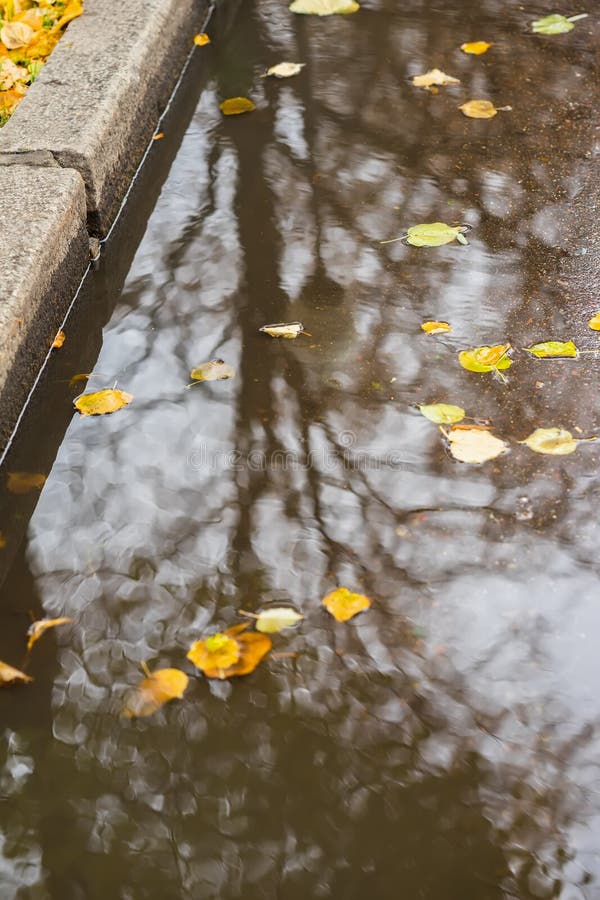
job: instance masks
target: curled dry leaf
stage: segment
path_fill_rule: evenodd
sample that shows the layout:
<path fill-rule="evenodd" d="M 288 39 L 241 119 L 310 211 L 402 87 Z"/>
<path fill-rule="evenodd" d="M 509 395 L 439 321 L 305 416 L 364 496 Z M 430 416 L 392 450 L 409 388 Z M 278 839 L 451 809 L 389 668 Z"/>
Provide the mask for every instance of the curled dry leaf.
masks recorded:
<path fill-rule="evenodd" d="M 12 21 L 4 24 L 0 31 L 0 40 L 8 50 L 15 50 L 27 46 L 35 36 L 35 30 L 28 24 L 18 21 Z"/>
<path fill-rule="evenodd" d="M 459 352 L 459 362 L 461 366 L 469 371 L 480 373 L 485 373 L 507 369 L 511 366 L 512 362 L 508 355 L 512 346 L 508 343 L 491 346 L 483 346 L 466 350 Z"/>
<path fill-rule="evenodd" d="M 462 462 L 473 464 L 479 464 L 490 460 L 506 452 L 508 448 L 506 443 L 492 434 L 487 428 L 479 426 L 463 426 L 459 425 L 443 432 L 448 439 L 450 452 L 455 459 Z"/>
<path fill-rule="evenodd" d="M 110 414 L 121 409 L 129 404 L 134 399 L 132 395 L 127 392 L 115 389 L 104 389 L 96 392 L 85 393 L 78 396 L 73 401 L 75 408 L 79 411 L 82 416 L 90 416 Z"/>
<path fill-rule="evenodd" d="M 16 65 L 9 57 L 0 58 L 0 90 L 4 91 L 10 89 L 18 82 L 24 82 L 30 79 L 30 74 L 26 67 Z"/>
<path fill-rule="evenodd" d="M 538 358 L 553 358 L 551 357 L 576 358 L 578 355 L 578 350 L 573 341 L 562 342 L 556 341 L 545 341 L 524 349 L 529 353 Z"/>
<path fill-rule="evenodd" d="M 445 424 L 453 424 L 461 421 L 465 415 L 465 410 L 458 406 L 450 404 L 439 403 L 435 404 L 420 405 L 419 410 L 424 417 L 438 425 Z"/>
<path fill-rule="evenodd" d="M 421 328 L 426 334 L 431 335 L 450 332 L 452 331 L 452 329 L 448 322 L 429 320 L 421 323 Z"/>
<path fill-rule="evenodd" d="M 588 325 L 591 329 L 596 331 L 600 331 L 600 312 L 598 312 L 588 321 Z"/>
<path fill-rule="evenodd" d="M 230 379 L 235 377 L 235 370 L 221 359 L 216 358 L 207 362 L 203 363 L 191 370 L 190 376 L 194 381 L 203 382 L 209 381 Z"/>
<path fill-rule="evenodd" d="M 262 326 L 259 331 L 275 338 L 294 339 L 303 334 L 308 334 L 304 330 L 304 325 L 300 322 L 292 322 L 290 323 L 278 323 Z"/>
<path fill-rule="evenodd" d="M 352 618 L 362 611 L 371 607 L 371 600 L 364 595 L 353 593 L 346 588 L 340 587 L 330 592 L 323 598 L 322 603 L 334 618 L 339 622 L 344 622 Z"/>
<path fill-rule="evenodd" d="M 21 683 L 31 683 L 34 679 L 26 674 L 1 661 L 0 662 L 0 687 L 8 686 L 12 684 Z"/>
<path fill-rule="evenodd" d="M 552 14 L 532 22 L 532 32 L 547 35 L 553 35 L 566 33 L 574 29 L 574 22 L 580 19 L 587 17 L 587 14 L 581 14 L 576 16 L 568 17 L 558 14 Z"/>
<path fill-rule="evenodd" d="M 201 33 L 195 35 L 193 40 L 195 45 L 200 46 L 204 46 L 211 43 L 211 40 L 207 33 Z"/>
<path fill-rule="evenodd" d="M 52 619 L 44 619 L 33 622 L 27 630 L 28 643 L 27 644 L 27 651 L 29 652 L 38 639 L 48 630 L 58 626 L 72 623 L 74 620 L 69 617 L 61 617 Z"/>
<path fill-rule="evenodd" d="M 489 100 L 470 100 L 461 105 L 459 108 L 465 116 L 472 118 L 487 119 L 491 118 L 497 115 L 498 109 Z"/>
<path fill-rule="evenodd" d="M 436 68 L 434 68 L 425 73 L 420 75 L 416 75 L 412 78 L 412 82 L 415 86 L 427 88 L 434 86 L 454 85 L 461 84 L 460 80 L 451 76 Z"/>
<path fill-rule="evenodd" d="M 360 7 L 359 3 L 354 0 L 295 0 L 291 4 L 289 8 L 293 13 L 302 14 L 309 14 L 321 16 L 326 16 L 336 14 L 350 14 L 356 12 Z"/>
<path fill-rule="evenodd" d="M 60 349 L 63 345 L 66 339 L 65 331 L 59 331 L 56 335 L 52 345 L 52 349 Z"/>
<path fill-rule="evenodd" d="M 246 633 L 247 624 L 236 626 L 193 643 L 186 657 L 208 677 L 222 679 L 249 674 L 256 668 L 263 657 L 268 653 L 272 646 L 272 642 L 266 635 L 255 632 Z"/>
<path fill-rule="evenodd" d="M 142 680 L 138 686 L 127 695 L 122 715 L 128 718 L 141 717 L 151 715 L 172 699 L 181 699 L 189 683 L 189 678 L 185 673 L 177 669 L 171 668 L 160 669 L 151 673 L 144 667 L 147 677 Z"/>
<path fill-rule="evenodd" d="M 299 73 L 305 65 L 304 63 L 283 62 L 269 68 L 266 73 L 267 76 L 273 76 L 281 79 L 291 77 Z"/>
<path fill-rule="evenodd" d="M 220 103 L 219 107 L 222 113 L 227 116 L 243 114 L 257 109 L 252 100 L 244 97 L 235 97 L 233 98 L 229 98 Z"/>
<path fill-rule="evenodd" d="M 465 245 L 468 243 L 463 233 L 468 230 L 468 226 L 450 226 L 444 223 L 438 222 L 415 225 L 408 229 L 406 234 L 403 238 L 406 242 L 412 246 L 419 247 L 434 247 L 444 245 L 456 240 Z"/>
<path fill-rule="evenodd" d="M 271 607 L 258 614 L 255 627 L 258 631 L 266 634 L 277 633 L 283 630 L 294 626 L 305 617 L 290 607 Z"/>
<path fill-rule="evenodd" d="M 489 43 L 485 41 L 477 41 L 464 43 L 459 47 L 464 53 L 475 55 L 481 55 L 487 52 L 493 45 L 493 43 Z"/>
<path fill-rule="evenodd" d="M 40 473 L 20 472 L 9 472 L 7 476 L 7 487 L 9 492 L 19 495 L 23 495 L 35 490 L 41 490 L 46 482 L 46 476 Z"/>
<path fill-rule="evenodd" d="M 539 428 L 535 430 L 524 440 L 519 442 L 526 445 L 535 452 L 550 455 L 567 455 L 575 451 L 580 441 L 576 440 L 568 430 L 557 427 L 550 428 Z M 585 440 L 595 440 L 595 438 L 588 439 Z"/>

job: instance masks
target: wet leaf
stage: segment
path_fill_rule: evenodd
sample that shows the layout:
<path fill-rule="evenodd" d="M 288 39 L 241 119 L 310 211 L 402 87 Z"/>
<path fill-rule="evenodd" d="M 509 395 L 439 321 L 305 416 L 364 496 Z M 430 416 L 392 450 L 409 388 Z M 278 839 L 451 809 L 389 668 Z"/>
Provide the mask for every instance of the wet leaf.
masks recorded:
<path fill-rule="evenodd" d="M 426 334 L 435 335 L 435 334 L 451 332 L 452 329 L 448 322 L 428 320 L 422 323 L 421 328 Z"/>
<path fill-rule="evenodd" d="M 537 358 L 544 358 L 561 357 L 574 358 L 578 356 L 578 350 L 573 341 L 562 342 L 556 341 L 545 341 L 524 349 Z"/>
<path fill-rule="evenodd" d="M 124 717 L 130 718 L 147 716 L 153 714 L 169 701 L 175 699 L 181 699 L 189 683 L 189 678 L 184 672 L 173 668 L 164 668 L 151 673 L 146 670 L 147 675 L 133 691 L 129 692 L 122 713 Z"/>
<path fill-rule="evenodd" d="M 486 373 L 494 371 L 507 369 L 511 366 L 512 362 L 508 355 L 511 348 L 511 344 L 502 344 L 491 346 L 483 346 L 466 350 L 459 352 L 459 361 L 461 366 L 469 371 L 480 373 Z"/>
<path fill-rule="evenodd" d="M 250 674 L 272 647 L 272 642 L 266 635 L 255 632 L 246 633 L 247 623 L 194 642 L 186 657 L 208 677 L 222 679 Z"/>
<path fill-rule="evenodd" d="M 350 14 L 356 12 L 360 7 L 359 3 L 354 0 L 294 0 L 289 7 L 290 11 L 299 14 L 309 14 L 321 16 L 326 16 L 336 14 Z"/>
<path fill-rule="evenodd" d="M 4 24 L 0 31 L 0 40 L 8 50 L 14 50 L 25 46 L 29 44 L 35 36 L 35 31 L 31 26 L 22 22 L 12 21 Z"/>
<path fill-rule="evenodd" d="M 285 607 L 277 608 L 273 607 L 265 610 L 259 614 L 256 620 L 256 629 L 260 632 L 268 634 L 277 633 L 285 629 L 292 627 L 305 617 L 290 607 Z"/>
<path fill-rule="evenodd" d="M 24 673 L 1 661 L 0 662 L 0 687 L 8 686 L 12 684 L 21 683 L 29 683 L 33 681 L 33 678 Z"/>
<path fill-rule="evenodd" d="M 266 73 L 267 76 L 273 76 L 279 78 L 286 78 L 291 77 L 299 73 L 305 65 L 304 63 L 283 62 L 269 68 Z"/>
<path fill-rule="evenodd" d="M 362 611 L 368 609 L 371 605 L 370 599 L 363 595 L 357 593 L 353 593 L 344 587 L 340 587 L 330 592 L 323 598 L 322 603 L 334 618 L 339 622 L 344 622 L 352 618 Z"/>
<path fill-rule="evenodd" d="M 0 530 L 0 549 L 2 549 L 6 547 L 6 539 L 3 533 Z"/>
<path fill-rule="evenodd" d="M 552 14 L 532 22 L 532 32 L 547 35 L 553 35 L 566 33 L 574 29 L 574 21 L 587 15 L 585 14 L 568 18 L 563 15 L 557 14 Z"/>
<path fill-rule="evenodd" d="M 485 100 L 470 100 L 460 106 L 459 108 L 465 116 L 472 118 L 488 119 L 497 115 L 497 110 L 491 101 Z"/>
<path fill-rule="evenodd" d="M 301 334 L 305 333 L 303 324 L 300 322 L 293 322 L 289 323 L 277 323 L 263 326 L 258 330 L 275 338 L 294 339 Z"/>
<path fill-rule="evenodd" d="M 165 135 L 164 134 L 163 132 L 159 132 L 154 135 L 152 139 L 153 141 L 157 141 L 163 139 Z"/>
<path fill-rule="evenodd" d="M 444 432 L 449 442 L 450 452 L 455 459 L 462 462 L 473 464 L 479 464 L 490 460 L 502 454 L 508 449 L 506 443 L 492 434 L 487 428 L 479 426 L 462 426 L 458 425 Z"/>
<path fill-rule="evenodd" d="M 569 431 L 558 427 L 551 428 L 539 428 L 535 430 L 524 440 L 519 442 L 526 445 L 532 450 L 538 453 L 553 455 L 566 455 L 575 451 L 577 447 L 578 443 Z"/>
<path fill-rule="evenodd" d="M 205 33 L 201 33 L 194 36 L 194 44 L 198 46 L 204 46 L 211 43 L 210 37 Z"/>
<path fill-rule="evenodd" d="M 61 617 L 52 619 L 44 619 L 33 622 L 27 630 L 28 643 L 27 644 L 27 651 L 29 652 L 38 639 L 49 629 L 62 625 L 71 623 L 75 620 L 69 617 Z"/>
<path fill-rule="evenodd" d="M 220 103 L 219 107 L 223 114 L 227 116 L 233 115 L 237 115 L 255 110 L 256 106 L 250 99 L 242 97 L 236 97 L 232 98 L 229 98 Z"/>
<path fill-rule="evenodd" d="M 461 83 L 460 80 L 448 75 L 439 69 L 435 68 L 423 74 L 414 76 L 411 81 L 415 86 L 427 88 L 433 86 L 456 85 Z"/>
<path fill-rule="evenodd" d="M 41 490 L 46 482 L 46 476 L 40 473 L 20 472 L 9 472 L 7 476 L 7 487 L 9 492 L 19 495 L 23 495 L 35 490 Z"/>
<path fill-rule="evenodd" d="M 129 404 L 134 399 L 132 395 L 127 392 L 115 389 L 105 389 L 95 392 L 81 394 L 73 401 L 76 409 L 80 412 L 82 416 L 89 416 L 110 414 L 121 409 Z"/>
<path fill-rule="evenodd" d="M 91 377 L 91 373 L 80 373 L 71 377 L 69 381 L 69 386 L 75 386 L 81 382 L 86 381 Z"/>
<path fill-rule="evenodd" d="M 439 403 L 437 404 L 420 405 L 419 409 L 422 415 L 436 424 L 452 424 L 461 421 L 465 415 L 465 410 L 458 406 L 450 404 Z"/>
<path fill-rule="evenodd" d="M 230 379 L 235 377 L 235 370 L 221 359 L 216 358 L 207 362 L 203 363 L 191 370 L 190 377 L 195 381 L 202 382 L 209 381 Z"/>
<path fill-rule="evenodd" d="M 464 226 L 450 226 L 444 223 L 438 222 L 430 223 L 419 224 L 408 229 L 406 235 L 405 239 L 408 244 L 417 247 L 432 247 L 444 245 L 456 240 L 462 243 L 466 243 L 463 234 Z"/>
<path fill-rule="evenodd" d="M 591 329 L 596 331 L 600 331 L 600 312 L 598 312 L 588 321 L 588 325 Z"/>
<path fill-rule="evenodd" d="M 486 53 L 494 44 L 483 41 L 477 41 L 464 43 L 459 47 L 464 53 L 475 55 L 480 55 Z"/>
<path fill-rule="evenodd" d="M 60 349 L 63 345 L 66 339 L 66 335 L 65 335 L 64 331 L 59 331 L 56 336 L 52 345 L 52 349 Z"/>

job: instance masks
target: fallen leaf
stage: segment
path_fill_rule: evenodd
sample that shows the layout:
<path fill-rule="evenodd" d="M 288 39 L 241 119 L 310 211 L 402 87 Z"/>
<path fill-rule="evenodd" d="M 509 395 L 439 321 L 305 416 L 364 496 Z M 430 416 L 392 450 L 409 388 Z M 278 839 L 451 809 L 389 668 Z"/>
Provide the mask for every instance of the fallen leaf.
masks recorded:
<path fill-rule="evenodd" d="M 52 349 L 58 349 L 62 347 L 66 339 L 66 335 L 65 335 L 64 331 L 59 331 L 56 336 L 54 340 L 52 345 Z"/>
<path fill-rule="evenodd" d="M 283 62 L 269 68 L 266 73 L 267 76 L 273 76 L 279 78 L 286 78 L 291 77 L 299 73 L 305 65 L 304 63 Z"/>
<path fill-rule="evenodd" d="M 524 349 L 529 353 L 538 358 L 544 358 L 561 357 L 574 358 L 578 356 L 578 350 L 573 341 L 562 342 L 556 341 L 545 341 Z"/>
<path fill-rule="evenodd" d="M 553 35 L 565 33 L 574 29 L 574 22 L 579 19 L 587 17 L 587 14 L 581 14 L 577 16 L 568 17 L 558 14 L 552 14 L 532 22 L 532 32 L 547 35 Z"/>
<path fill-rule="evenodd" d="M 3 533 L 1 531 L 0 534 L 0 549 L 2 549 L 6 547 L 6 539 Z"/>
<path fill-rule="evenodd" d="M 221 359 L 216 358 L 207 362 L 203 363 L 191 370 L 190 376 L 194 381 L 203 382 L 217 380 L 225 380 L 235 377 L 235 370 Z"/>
<path fill-rule="evenodd" d="M 222 633 L 218 633 L 193 643 L 187 655 L 188 659 L 209 678 L 222 679 L 250 674 L 272 647 L 272 642 L 266 635 L 255 632 L 244 633 L 248 626 L 245 624 L 233 627 Z"/>
<path fill-rule="evenodd" d="M 62 625 L 71 623 L 75 620 L 69 617 L 61 617 L 53 619 L 44 619 L 33 622 L 27 630 L 28 643 L 27 644 L 27 652 L 29 652 L 38 639 L 49 629 Z"/>
<path fill-rule="evenodd" d="M 469 426 L 468 428 L 457 426 L 443 432 L 448 439 L 450 452 L 455 459 L 462 462 L 473 464 L 483 463 L 504 453 L 508 448 L 506 443 L 492 434 L 487 428 L 478 426 Z"/>
<path fill-rule="evenodd" d="M 164 138 L 164 134 L 163 132 L 159 132 L 152 137 L 153 141 L 157 141 L 162 139 Z"/>
<path fill-rule="evenodd" d="M 550 428 L 539 428 L 535 430 L 524 440 L 519 442 L 526 445 L 532 450 L 538 453 L 553 455 L 566 455 L 574 452 L 579 442 L 573 438 L 572 434 L 567 430 L 556 427 Z"/>
<path fill-rule="evenodd" d="M 275 338 L 294 339 L 305 332 L 303 324 L 299 322 L 293 322 L 289 323 L 277 323 L 263 326 L 258 330 Z"/>
<path fill-rule="evenodd" d="M 250 99 L 242 97 L 236 97 L 227 99 L 220 103 L 219 107 L 223 114 L 227 116 L 232 115 L 236 115 L 252 111 L 256 109 L 255 104 Z"/>
<path fill-rule="evenodd" d="M 5 663 L 0 661 L 0 687 L 8 686 L 17 683 L 29 683 L 33 681 L 33 678 Z"/>
<path fill-rule="evenodd" d="M 322 603 L 334 618 L 339 622 L 344 622 L 352 618 L 362 611 L 368 609 L 371 605 L 371 600 L 365 596 L 357 593 L 353 593 L 346 588 L 340 587 L 330 592 L 323 598 Z"/>
<path fill-rule="evenodd" d="M 435 335 L 435 334 L 451 332 L 452 329 L 448 322 L 428 320 L 421 324 L 421 329 L 427 334 Z"/>
<path fill-rule="evenodd" d="M 470 100 L 461 105 L 459 108 L 465 116 L 472 118 L 488 119 L 496 116 L 498 111 L 490 101 L 486 100 Z"/>
<path fill-rule="evenodd" d="M 294 0 L 289 7 L 290 11 L 300 14 L 311 14 L 321 16 L 326 16 L 336 14 L 350 14 L 356 12 L 360 7 L 359 3 L 354 0 Z"/>
<path fill-rule="evenodd" d="M 255 627 L 260 632 L 268 634 L 277 633 L 285 629 L 292 627 L 305 617 L 290 607 L 271 607 L 258 614 Z"/>
<path fill-rule="evenodd" d="M 22 22 L 12 21 L 4 24 L 0 31 L 0 40 L 8 50 L 12 50 L 21 48 L 29 44 L 35 36 L 35 32 L 32 27 Z"/>
<path fill-rule="evenodd" d="M 0 58 L 0 91 L 8 90 L 14 86 L 18 81 L 27 81 L 30 76 L 26 67 L 16 65 L 9 57 Z"/>
<path fill-rule="evenodd" d="M 512 362 L 508 355 L 511 348 L 511 344 L 502 344 L 491 346 L 483 346 L 466 350 L 459 352 L 459 362 L 461 366 L 469 371 L 480 373 L 486 373 L 494 371 L 507 369 L 511 366 Z"/>
<path fill-rule="evenodd" d="M 72 376 L 69 382 L 69 386 L 75 386 L 79 383 L 83 381 L 87 381 L 91 377 L 91 373 L 80 373 Z"/>
<path fill-rule="evenodd" d="M 475 55 L 480 55 L 486 53 L 494 44 L 483 41 L 477 41 L 464 43 L 459 47 L 464 53 Z"/>
<path fill-rule="evenodd" d="M 588 321 L 588 325 L 591 329 L 596 331 L 600 331 L 600 312 L 598 312 Z"/>
<path fill-rule="evenodd" d="M 33 490 L 41 490 L 46 482 L 46 476 L 40 473 L 20 472 L 9 472 L 7 476 L 7 485 L 8 491 L 14 494 L 21 495 L 26 494 Z"/>
<path fill-rule="evenodd" d="M 118 411 L 130 403 L 134 399 L 132 395 L 124 391 L 113 389 L 105 389 L 95 392 L 81 394 L 73 401 L 76 409 L 84 416 L 104 415 Z"/>
<path fill-rule="evenodd" d="M 195 45 L 200 46 L 204 46 L 211 43 L 210 37 L 205 33 L 201 33 L 195 35 L 193 40 Z"/>
<path fill-rule="evenodd" d="M 456 240 L 463 244 L 468 243 L 464 237 L 463 231 L 466 230 L 466 226 L 450 226 L 444 223 L 439 222 L 419 224 L 408 229 L 404 239 L 409 245 L 417 247 L 432 247 L 444 245 Z"/>
<path fill-rule="evenodd" d="M 172 699 L 181 699 L 189 683 L 189 678 L 185 673 L 177 669 L 171 668 L 160 669 L 151 673 L 144 667 L 147 677 L 143 679 L 135 689 L 129 692 L 121 715 L 128 718 L 147 716 L 151 715 Z"/>
<path fill-rule="evenodd" d="M 412 82 L 415 86 L 427 88 L 433 86 L 456 85 L 461 83 L 460 80 L 448 75 L 439 69 L 435 68 L 421 75 L 416 75 L 412 78 Z"/>
<path fill-rule="evenodd" d="M 419 409 L 422 415 L 436 424 L 451 424 L 459 422 L 465 417 L 465 410 L 458 406 L 450 404 L 438 403 L 436 404 L 419 405 Z"/>

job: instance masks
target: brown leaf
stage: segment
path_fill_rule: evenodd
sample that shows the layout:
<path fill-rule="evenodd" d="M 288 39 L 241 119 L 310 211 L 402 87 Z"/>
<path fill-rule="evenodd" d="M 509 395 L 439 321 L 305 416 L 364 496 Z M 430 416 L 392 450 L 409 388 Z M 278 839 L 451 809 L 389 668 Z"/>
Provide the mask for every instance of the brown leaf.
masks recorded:
<path fill-rule="evenodd" d="M 9 492 L 19 495 L 26 494 L 34 490 L 41 490 L 46 482 L 46 476 L 40 473 L 20 472 L 9 472 L 7 476 L 7 487 Z"/>

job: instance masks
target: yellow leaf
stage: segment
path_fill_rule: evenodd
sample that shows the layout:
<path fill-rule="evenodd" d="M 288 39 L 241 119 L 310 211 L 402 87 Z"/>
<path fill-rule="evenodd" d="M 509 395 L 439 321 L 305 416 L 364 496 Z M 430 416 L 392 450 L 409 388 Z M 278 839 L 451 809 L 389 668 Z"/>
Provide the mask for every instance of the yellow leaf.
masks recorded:
<path fill-rule="evenodd" d="M 460 106 L 459 108 L 465 116 L 472 118 L 488 119 L 497 115 L 497 110 L 491 102 L 487 100 L 470 100 Z"/>
<path fill-rule="evenodd" d="M 193 380 L 201 382 L 205 381 L 222 380 L 233 378 L 235 375 L 235 370 L 221 359 L 213 359 L 213 360 L 203 363 L 191 370 L 190 376 Z"/>
<path fill-rule="evenodd" d="M 188 651 L 187 658 L 209 678 L 222 679 L 250 674 L 272 647 L 272 642 L 266 635 L 256 632 L 245 633 L 248 624 L 243 624 L 231 628 L 224 632 L 194 642 Z"/>
<path fill-rule="evenodd" d="M 283 62 L 269 68 L 266 73 L 267 76 L 273 76 L 281 79 L 291 77 L 299 73 L 305 65 L 304 63 Z"/>
<path fill-rule="evenodd" d="M 339 622 L 344 622 L 352 618 L 360 612 L 367 609 L 371 606 L 371 600 L 365 596 L 357 593 L 353 593 L 344 587 L 340 587 L 332 591 L 323 598 L 322 603 L 334 618 Z"/>
<path fill-rule="evenodd" d="M 92 373 L 80 373 L 72 376 L 69 382 L 70 386 L 74 386 L 83 381 L 87 381 L 90 377 Z"/>
<path fill-rule="evenodd" d="M 14 494 L 21 495 L 26 494 L 33 490 L 41 490 L 45 484 L 46 476 L 40 473 L 20 472 L 9 472 L 7 478 L 7 485 L 8 491 Z"/>
<path fill-rule="evenodd" d="M 27 651 L 29 652 L 38 639 L 49 629 L 65 624 L 71 624 L 74 620 L 69 617 L 60 617 L 53 619 L 43 619 L 32 623 L 27 632 L 28 641 L 27 646 Z"/>
<path fill-rule="evenodd" d="M 596 331 L 600 331 L 600 312 L 598 312 L 588 321 L 588 325 L 591 329 Z"/>
<path fill-rule="evenodd" d="M 444 432 L 449 442 L 449 448 L 453 457 L 459 461 L 474 464 L 482 463 L 497 457 L 508 449 L 505 442 L 491 434 L 488 429 L 478 426 L 462 426 L 458 425 Z"/>
<path fill-rule="evenodd" d="M 189 678 L 185 673 L 177 669 L 167 668 L 156 670 L 141 681 L 137 688 L 128 694 L 122 714 L 124 717 L 131 718 L 151 715 L 172 699 L 181 699 L 189 683 Z"/>
<path fill-rule="evenodd" d="M 33 678 L 5 663 L 0 661 L 0 687 L 2 687 L 17 683 L 29 683 L 33 681 Z"/>
<path fill-rule="evenodd" d="M 422 415 L 436 424 L 453 424 L 462 420 L 465 415 L 465 410 L 458 406 L 451 404 L 438 403 L 432 404 L 419 405 L 419 409 Z"/>
<path fill-rule="evenodd" d="M 204 46 L 211 43 L 210 37 L 205 33 L 201 33 L 194 36 L 194 44 L 198 46 Z"/>
<path fill-rule="evenodd" d="M 507 343 L 499 345 L 478 347 L 459 352 L 459 361 L 461 366 L 469 371 L 483 373 L 506 369 L 512 364 L 508 354 L 511 349 L 511 345 Z"/>
<path fill-rule="evenodd" d="M 421 329 L 427 334 L 433 334 L 433 335 L 441 333 L 451 332 L 452 329 L 448 322 L 429 320 L 431 321 L 426 321 L 421 324 Z"/>
<path fill-rule="evenodd" d="M 153 140 L 155 141 L 160 140 L 165 137 L 163 132 L 159 132 L 153 136 Z"/>
<path fill-rule="evenodd" d="M 555 358 L 559 357 L 568 358 L 577 358 L 578 354 L 578 350 L 574 342 L 569 340 L 565 342 L 555 341 L 547 341 L 538 343 L 530 347 L 523 349 L 537 358 Z"/>
<path fill-rule="evenodd" d="M 463 43 L 460 48 L 464 53 L 475 55 L 480 55 L 486 53 L 491 46 L 494 44 L 483 41 L 476 41 L 472 42 Z"/>
<path fill-rule="evenodd" d="M 73 401 L 76 409 L 84 416 L 102 415 L 112 413 L 121 409 L 127 405 L 134 399 L 132 395 L 124 391 L 113 389 L 105 389 L 99 391 L 80 395 Z"/>
<path fill-rule="evenodd" d="M 66 335 L 65 335 L 64 331 L 59 331 L 56 336 L 52 345 L 52 349 L 58 349 L 62 347 L 66 339 Z"/>
<path fill-rule="evenodd" d="M 294 626 L 305 617 L 298 613 L 291 607 L 270 607 L 260 613 L 256 619 L 256 629 L 260 632 L 268 634 L 276 633 Z"/>
<path fill-rule="evenodd" d="M 359 3 L 354 0 L 294 0 L 289 7 L 290 11 L 299 14 L 311 14 L 321 16 L 326 16 L 336 14 L 350 14 L 356 12 L 360 7 Z"/>
<path fill-rule="evenodd" d="M 415 86 L 428 88 L 432 86 L 455 85 L 460 84 L 460 80 L 448 75 L 442 71 L 436 68 L 435 68 L 423 74 L 414 76 L 412 82 Z"/>
<path fill-rule="evenodd" d="M 579 441 L 575 440 L 572 435 L 568 430 L 556 427 L 550 428 L 538 428 L 524 440 L 519 442 L 526 445 L 532 450 L 539 453 L 550 455 L 566 455 L 572 453 L 576 450 Z M 596 440 L 594 438 L 586 440 Z"/>
<path fill-rule="evenodd" d="M 81 15 L 83 11 L 82 3 L 78 0 L 70 0 L 70 1 L 65 8 L 63 13 L 53 27 L 52 31 L 58 31 L 71 21 Z"/>
<path fill-rule="evenodd" d="M 236 115 L 252 111 L 256 109 L 255 104 L 250 99 L 242 97 L 236 97 L 227 99 L 220 103 L 219 107 L 223 114 L 227 116 L 232 115 Z"/>
<path fill-rule="evenodd" d="M 7 22 L 0 30 L 0 40 L 8 50 L 18 49 L 28 45 L 35 36 L 35 30 L 25 23 L 13 21 L 14 22 Z"/>
<path fill-rule="evenodd" d="M 262 326 L 259 331 L 275 338 L 294 339 L 298 337 L 301 334 L 305 333 L 303 324 L 299 322 L 292 322 L 290 323 L 278 323 Z"/>

